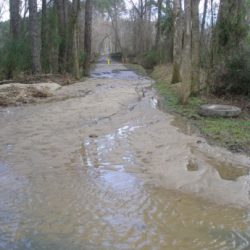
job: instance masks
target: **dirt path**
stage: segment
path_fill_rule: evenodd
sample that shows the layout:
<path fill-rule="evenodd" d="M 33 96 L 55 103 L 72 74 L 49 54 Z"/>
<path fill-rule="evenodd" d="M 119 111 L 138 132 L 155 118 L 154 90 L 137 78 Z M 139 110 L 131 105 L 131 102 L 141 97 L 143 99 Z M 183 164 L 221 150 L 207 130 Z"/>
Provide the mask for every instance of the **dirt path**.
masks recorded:
<path fill-rule="evenodd" d="M 100 63 L 92 73 L 92 77 L 83 82 L 63 87 L 55 92 L 54 96 L 39 104 L 0 109 L 0 249 L 110 249 L 208 249 L 225 249 L 249 249 L 250 235 L 249 212 L 247 208 L 250 204 L 249 196 L 250 186 L 249 180 L 250 159 L 242 155 L 235 155 L 219 148 L 210 147 L 203 139 L 193 135 L 185 134 L 173 125 L 174 117 L 157 109 L 157 99 L 152 86 L 152 80 L 137 75 L 120 64 L 105 65 Z"/>

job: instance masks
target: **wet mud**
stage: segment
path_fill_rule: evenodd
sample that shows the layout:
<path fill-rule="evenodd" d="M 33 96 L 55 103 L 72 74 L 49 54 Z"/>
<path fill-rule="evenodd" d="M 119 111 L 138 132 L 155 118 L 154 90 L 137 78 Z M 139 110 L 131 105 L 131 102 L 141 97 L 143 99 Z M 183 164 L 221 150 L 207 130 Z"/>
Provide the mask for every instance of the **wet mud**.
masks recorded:
<path fill-rule="evenodd" d="M 204 139 L 199 137 L 184 124 L 176 118 L 159 110 L 159 103 L 150 78 L 139 76 L 118 63 L 107 64 L 99 63 L 86 81 L 63 87 L 55 92 L 54 97 L 43 103 L 18 107 L 0 108 L 0 249 L 51 249 L 118 250 L 143 249 L 147 250 L 190 249 L 250 249 L 250 220 L 249 205 L 250 179 L 249 175 L 250 159 L 243 155 L 231 153 L 221 148 L 209 146 Z"/>

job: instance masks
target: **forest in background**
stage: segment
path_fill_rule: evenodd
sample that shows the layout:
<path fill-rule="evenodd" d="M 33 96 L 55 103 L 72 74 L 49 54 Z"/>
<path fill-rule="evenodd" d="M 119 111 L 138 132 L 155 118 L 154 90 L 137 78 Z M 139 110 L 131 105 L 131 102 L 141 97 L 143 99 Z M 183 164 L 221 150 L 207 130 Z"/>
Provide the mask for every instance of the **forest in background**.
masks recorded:
<path fill-rule="evenodd" d="M 167 63 L 173 65 L 171 83 L 181 83 L 181 90 L 179 96 L 181 102 L 185 103 L 190 95 L 196 95 L 203 91 L 207 91 L 222 95 L 229 93 L 250 96 L 250 67 L 249 0 L 126 0 L 71 0 L 42 0 L 40 9 L 37 0 L 9 0 L 10 20 L 0 23 L 0 79 L 21 79 L 24 75 L 57 74 L 69 74 L 79 79 L 84 75 L 89 75 L 91 61 L 101 53 L 111 53 L 122 56 L 123 62 L 140 64 L 147 68 L 152 68 L 158 64 Z"/>

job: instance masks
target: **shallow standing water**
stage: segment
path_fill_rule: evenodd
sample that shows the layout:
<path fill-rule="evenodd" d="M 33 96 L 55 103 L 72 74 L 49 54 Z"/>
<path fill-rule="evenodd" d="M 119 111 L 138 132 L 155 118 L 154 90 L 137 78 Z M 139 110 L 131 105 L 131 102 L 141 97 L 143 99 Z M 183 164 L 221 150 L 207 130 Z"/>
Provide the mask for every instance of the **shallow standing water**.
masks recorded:
<path fill-rule="evenodd" d="M 56 249 L 113 250 L 148 249 L 152 250 L 185 249 L 250 249 L 249 178 L 249 159 L 243 156 L 235 155 L 218 148 L 210 148 L 202 138 L 183 133 L 173 126 L 173 117 L 158 110 L 154 91 L 151 88 L 152 81 L 127 70 L 120 64 L 105 65 L 100 63 L 92 73 L 92 77 L 84 82 L 65 87 L 56 92 L 54 102 L 0 109 L 0 249 Z"/>

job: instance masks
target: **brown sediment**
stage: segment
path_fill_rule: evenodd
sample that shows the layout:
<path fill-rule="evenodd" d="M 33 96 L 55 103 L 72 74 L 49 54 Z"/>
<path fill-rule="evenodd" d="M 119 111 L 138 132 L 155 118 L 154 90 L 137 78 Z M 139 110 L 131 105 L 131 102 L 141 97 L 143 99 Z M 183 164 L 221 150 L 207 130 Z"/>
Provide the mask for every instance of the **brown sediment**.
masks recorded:
<path fill-rule="evenodd" d="M 223 249 L 247 249 L 250 241 L 249 220 L 249 172 L 250 160 L 246 156 L 233 154 L 223 149 L 209 146 L 204 139 L 198 137 L 183 126 L 185 134 L 173 125 L 174 117 L 157 109 L 152 104 L 152 98 L 157 98 L 154 90 L 147 87 L 152 83 L 151 79 L 140 77 L 131 72 L 124 78 L 126 71 L 122 64 L 103 65 L 99 64 L 95 70 L 93 76 L 84 82 L 64 87 L 56 91 L 50 102 L 18 107 L 11 107 L 0 109 L 0 234 L 1 247 L 11 249 L 19 248 L 34 249 L 83 249 L 130 249 L 155 249 L 159 250 L 176 249 Z M 138 100 L 137 88 L 146 90 L 143 96 Z M 119 71 L 123 72 L 120 78 Z"/>

